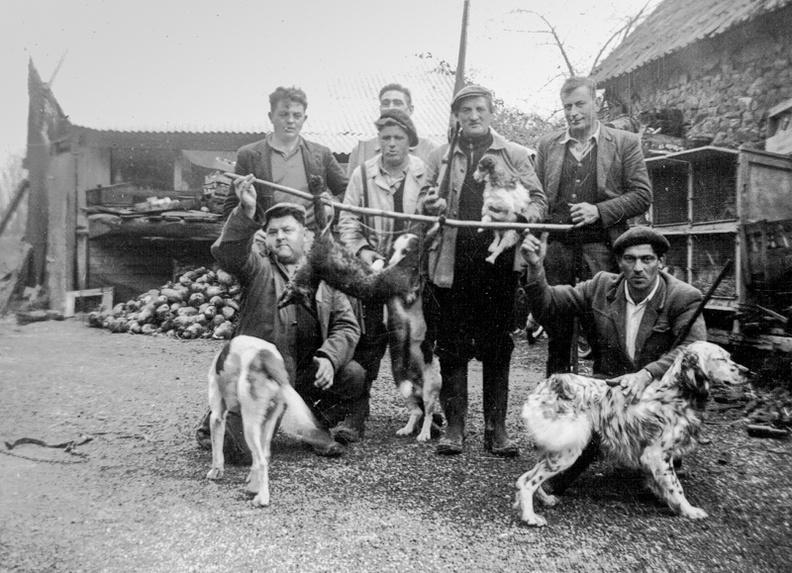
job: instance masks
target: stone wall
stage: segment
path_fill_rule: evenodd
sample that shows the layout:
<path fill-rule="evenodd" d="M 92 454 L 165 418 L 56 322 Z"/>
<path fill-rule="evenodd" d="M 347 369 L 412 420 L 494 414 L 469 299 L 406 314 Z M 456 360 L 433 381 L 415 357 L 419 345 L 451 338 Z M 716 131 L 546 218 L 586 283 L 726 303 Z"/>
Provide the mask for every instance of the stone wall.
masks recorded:
<path fill-rule="evenodd" d="M 762 150 L 766 136 L 767 110 L 792 96 L 792 5 L 752 22 L 738 26 L 712 39 L 701 40 L 673 54 L 644 66 L 633 72 L 602 82 L 606 90 L 605 98 L 612 110 L 633 116 L 658 114 L 668 110 L 682 110 L 687 140 L 705 142 L 711 137 L 713 145 L 735 148 L 743 144 Z"/>

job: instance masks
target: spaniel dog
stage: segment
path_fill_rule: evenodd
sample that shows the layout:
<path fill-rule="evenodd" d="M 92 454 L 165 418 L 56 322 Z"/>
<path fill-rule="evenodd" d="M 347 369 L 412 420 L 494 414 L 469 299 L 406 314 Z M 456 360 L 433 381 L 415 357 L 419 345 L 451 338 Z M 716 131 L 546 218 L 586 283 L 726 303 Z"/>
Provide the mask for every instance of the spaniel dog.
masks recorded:
<path fill-rule="evenodd" d="M 485 155 L 479 162 L 473 176 L 476 181 L 486 183 L 483 195 L 482 222 L 515 222 L 517 218 L 527 207 L 530 202 L 529 192 L 520 182 L 518 177 L 510 174 L 506 171 L 501 160 L 491 155 Z M 495 229 L 493 240 L 487 250 L 492 254 L 484 260 L 493 264 L 498 256 L 505 250 L 517 244 L 521 240 L 517 230 L 499 230 Z"/>
<path fill-rule="evenodd" d="M 544 481 L 570 467 L 582 453 L 595 433 L 601 437 L 601 452 L 618 463 L 645 471 L 649 488 L 679 514 L 690 519 L 707 518 L 707 512 L 690 504 L 686 498 L 674 470 L 673 461 L 691 451 L 696 444 L 711 383 L 734 385 L 745 383 L 748 370 L 732 361 L 726 351 L 712 343 L 697 341 L 682 350 L 664 376 L 648 385 L 637 401 L 628 403 L 620 387 L 610 388 L 605 381 L 571 374 L 557 374 L 542 382 L 529 396 L 523 408 L 522 416 L 527 432 L 538 452 L 538 464 L 518 479 L 515 509 L 521 509 L 521 519 L 529 525 L 544 526 L 547 521 L 533 511 L 534 492 L 545 505 L 554 506 L 558 499 L 545 493 L 541 486 Z"/>

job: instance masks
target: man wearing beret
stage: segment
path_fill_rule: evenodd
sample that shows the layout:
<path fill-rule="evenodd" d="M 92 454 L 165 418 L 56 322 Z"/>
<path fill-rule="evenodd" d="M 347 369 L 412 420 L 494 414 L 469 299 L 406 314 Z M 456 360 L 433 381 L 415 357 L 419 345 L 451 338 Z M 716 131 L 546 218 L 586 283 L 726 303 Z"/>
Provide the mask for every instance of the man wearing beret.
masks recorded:
<path fill-rule="evenodd" d="M 365 372 L 352 358 L 361 331 L 347 296 L 321 282 L 310 305 L 292 305 L 279 310 L 278 301 L 287 284 L 304 260 L 306 237 L 306 209 L 302 205 L 284 202 L 269 208 L 262 216 L 268 250 L 265 254 L 251 248 L 253 239 L 261 224 L 254 220 L 257 207 L 256 191 L 253 186 L 253 174 L 236 181 L 235 190 L 240 202 L 231 212 L 219 238 L 212 246 L 212 253 L 223 268 L 238 278 L 244 291 L 235 335 L 248 335 L 272 342 L 283 356 L 290 382 L 312 410 L 325 430 L 309 443 L 319 456 L 338 456 L 343 451 L 326 430 L 350 417 L 358 416 L 367 403 L 364 397 Z M 225 451 L 232 442 L 237 451 L 231 451 L 230 460 L 248 457 L 249 451 L 241 435 L 241 417 L 229 414 Z M 198 431 L 198 443 L 205 447 L 209 431 L 207 416 Z"/>
<path fill-rule="evenodd" d="M 616 272 L 616 262 L 611 251 L 613 241 L 628 228 L 628 220 L 646 212 L 652 201 L 651 186 L 638 135 L 610 128 L 597 121 L 599 107 L 595 81 L 586 77 L 570 77 L 563 83 L 560 95 L 568 127 L 564 130 L 543 136 L 537 143 L 536 170 L 548 199 L 547 222 L 575 225 L 570 233 L 551 234 L 545 265 L 547 280 L 551 285 L 576 283 L 576 279 L 584 280 L 603 270 Z M 544 325 L 549 335 L 547 374 L 570 371 L 570 353 L 573 329 L 571 320 L 559 320 L 556 324 Z"/>
<path fill-rule="evenodd" d="M 390 110 L 399 110 L 412 117 L 414 108 L 412 100 L 412 94 L 408 88 L 398 83 L 389 83 L 381 88 L 379 95 L 379 105 L 380 113 Z M 359 141 L 350 154 L 347 169 L 347 175 L 351 178 L 356 168 L 364 162 L 380 154 L 382 150 L 378 136 L 370 139 Z M 426 163 L 430 153 L 438 146 L 429 139 L 418 137 L 410 145 L 410 154 L 415 155 Z"/>
<path fill-rule="evenodd" d="M 706 340 L 706 328 L 702 315 L 697 318 L 684 341 L 678 346 L 673 346 L 677 337 L 693 317 L 703 297 L 699 290 L 663 271 L 665 256 L 670 244 L 663 235 L 649 227 L 635 226 L 619 236 L 612 245 L 621 273 L 600 272 L 590 279 L 574 285 L 548 286 L 543 261 L 546 251 L 546 235 L 541 239 L 528 233 L 520 250 L 527 263 L 524 285 L 533 315 L 541 324 L 551 324 L 559 318 L 571 315 L 590 317 L 595 335 L 591 342 L 599 347 L 593 365 L 594 376 L 606 378 L 609 385 L 619 386 L 627 397 L 637 400 L 649 384 L 663 376 L 676 357 L 681 347 L 697 340 Z M 552 481 L 551 488 L 559 494 L 590 462 L 597 450 L 596 444 L 586 450 L 578 463 Z"/>
<path fill-rule="evenodd" d="M 462 453 L 468 402 L 468 362 L 474 357 L 482 362 L 483 380 L 484 448 L 494 454 L 505 457 L 519 455 L 518 447 L 508 436 L 505 424 L 508 403 L 509 369 L 514 344 L 511 337 L 514 304 L 521 261 L 516 246 L 504 251 L 492 264 L 486 261 L 492 231 L 480 232 L 476 227 L 464 228 L 444 227 L 428 258 L 428 281 L 423 300 L 430 340 L 434 340 L 441 367 L 442 387 L 440 398 L 448 424 L 445 435 L 437 447 L 437 453 L 445 455 Z M 491 128 L 493 113 L 492 93 L 482 86 L 472 85 L 461 89 L 453 99 L 451 109 L 460 128 L 459 136 L 452 149 L 449 143 L 431 153 L 427 166 L 429 182 L 436 187 L 421 199 L 423 212 L 430 215 L 444 214 L 448 219 L 481 220 L 484 184 L 475 180 L 473 176 L 479 162 L 485 154 L 496 158 L 510 174 L 516 176 L 529 193 L 531 202 L 517 218 L 526 222 L 542 222 L 547 202 L 527 148 L 506 140 Z"/>
<path fill-rule="evenodd" d="M 384 109 L 375 124 L 378 131 L 378 148 L 381 152 L 355 168 L 345 194 L 344 203 L 348 205 L 409 214 L 415 214 L 420 192 L 427 187 L 425 163 L 409 151 L 418 144 L 418 137 L 412 120 L 406 112 L 396 108 Z M 372 268 L 382 268 L 396 237 L 409 229 L 407 223 L 388 217 L 361 215 L 348 211 L 341 211 L 339 226 L 341 244 Z M 354 357 L 366 370 L 366 396 L 370 394 L 371 387 L 378 374 L 388 341 L 382 305 L 364 305 L 357 300 L 355 305 L 362 332 Z M 363 436 L 364 418 L 359 418 L 337 428 L 335 432 L 336 438 L 343 437 L 352 443 Z M 419 337 L 424 334 L 413 332 L 413 336 Z"/>

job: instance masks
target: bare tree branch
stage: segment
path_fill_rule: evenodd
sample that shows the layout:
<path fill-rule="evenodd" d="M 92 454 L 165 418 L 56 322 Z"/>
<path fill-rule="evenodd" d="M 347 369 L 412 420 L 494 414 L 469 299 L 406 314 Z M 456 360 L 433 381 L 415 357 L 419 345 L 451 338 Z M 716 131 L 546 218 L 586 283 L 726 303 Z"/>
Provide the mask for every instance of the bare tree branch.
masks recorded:
<path fill-rule="evenodd" d="M 594 60 L 590 69 L 589 75 L 593 74 L 598 64 L 600 59 L 607 48 L 618 36 L 622 35 L 622 42 L 634 28 L 639 20 L 641 19 L 651 0 L 648 0 L 636 15 L 629 17 L 625 25 L 615 31 L 601 47 Z"/>
<path fill-rule="evenodd" d="M 564 44 L 558 35 L 555 27 L 541 14 L 535 11 L 519 9 L 516 9 L 509 12 L 513 14 L 518 13 L 531 14 L 537 16 L 545 23 L 549 30 L 545 31 L 527 32 L 530 33 L 548 33 L 552 35 L 556 45 L 559 49 L 564 60 L 570 75 L 573 76 L 577 75 L 565 49 Z"/>

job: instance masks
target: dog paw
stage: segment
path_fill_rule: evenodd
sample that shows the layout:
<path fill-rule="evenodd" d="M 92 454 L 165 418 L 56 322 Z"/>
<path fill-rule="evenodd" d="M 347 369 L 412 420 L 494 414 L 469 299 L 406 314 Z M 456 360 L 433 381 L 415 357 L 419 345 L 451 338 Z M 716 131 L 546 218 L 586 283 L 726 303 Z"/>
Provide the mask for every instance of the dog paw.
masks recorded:
<path fill-rule="evenodd" d="M 270 503 L 269 494 L 264 495 L 263 492 L 253 498 L 252 502 L 254 506 L 259 507 L 267 507 Z"/>
<path fill-rule="evenodd" d="M 522 521 L 527 525 L 537 527 L 543 527 L 547 525 L 546 519 L 538 515 L 534 514 L 523 514 Z"/>
<path fill-rule="evenodd" d="M 411 435 L 414 430 L 414 429 L 408 426 L 404 426 L 406 427 L 397 430 L 396 435 L 399 436 L 407 436 Z"/>
<path fill-rule="evenodd" d="M 431 438 L 431 432 L 429 431 L 421 431 L 415 439 L 419 442 L 426 442 L 430 440 Z"/>
<path fill-rule="evenodd" d="M 690 508 L 681 512 L 682 516 L 691 519 L 704 519 L 708 517 L 708 515 L 703 509 L 694 507 L 690 507 Z"/>
<path fill-rule="evenodd" d="M 559 501 L 558 497 L 548 494 L 540 498 L 541 502 L 547 507 L 553 507 L 557 505 Z"/>
<path fill-rule="evenodd" d="M 224 474 L 224 470 L 219 468 L 212 468 L 207 474 L 207 479 L 214 480 L 218 480 L 222 479 Z"/>

